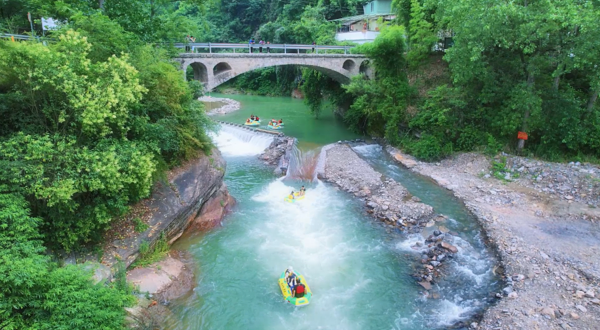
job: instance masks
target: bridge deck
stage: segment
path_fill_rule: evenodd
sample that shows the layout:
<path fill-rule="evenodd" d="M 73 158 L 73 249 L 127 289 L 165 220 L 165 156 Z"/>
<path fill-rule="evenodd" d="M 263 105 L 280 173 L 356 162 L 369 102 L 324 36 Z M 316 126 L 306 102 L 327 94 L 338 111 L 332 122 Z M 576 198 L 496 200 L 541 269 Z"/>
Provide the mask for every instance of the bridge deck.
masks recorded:
<path fill-rule="evenodd" d="M 266 44 L 232 43 L 177 43 L 173 45 L 177 48 L 187 48 L 197 50 L 203 50 L 209 53 L 217 52 L 221 52 L 224 50 L 229 50 L 236 54 L 236 50 L 243 53 L 260 53 L 260 48 L 263 48 L 263 54 L 268 52 L 289 53 L 298 53 L 302 50 L 306 52 L 314 52 L 315 54 L 331 52 L 337 52 L 347 54 L 354 46 L 321 45 L 301 44 Z"/>

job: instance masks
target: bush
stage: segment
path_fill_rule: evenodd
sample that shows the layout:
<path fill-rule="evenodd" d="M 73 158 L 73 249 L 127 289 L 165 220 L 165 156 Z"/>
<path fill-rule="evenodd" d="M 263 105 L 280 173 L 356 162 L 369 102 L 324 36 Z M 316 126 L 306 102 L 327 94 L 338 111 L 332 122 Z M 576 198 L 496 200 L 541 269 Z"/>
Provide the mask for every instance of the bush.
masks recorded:
<path fill-rule="evenodd" d="M 466 127 L 459 131 L 459 136 L 457 140 L 457 146 L 459 150 L 466 151 L 470 151 L 474 149 L 478 146 L 484 145 L 483 137 L 484 135 L 479 131 L 471 127 Z"/>
<path fill-rule="evenodd" d="M 0 328 L 9 330 L 30 329 L 123 329 L 125 312 L 123 307 L 132 302 L 133 297 L 116 288 L 106 287 L 102 284 L 94 285 L 91 279 L 91 274 L 74 265 L 60 268 L 45 255 L 45 250 L 40 239 L 41 235 L 37 231 L 40 219 L 30 217 L 29 206 L 22 196 L 15 194 L 0 194 L 0 277 Z"/>
<path fill-rule="evenodd" d="M 440 159 L 452 153 L 452 144 L 449 142 L 445 144 L 433 135 L 427 134 L 423 134 L 420 139 L 416 140 L 404 140 L 403 145 L 409 153 L 420 159 L 427 161 L 435 161 Z"/>

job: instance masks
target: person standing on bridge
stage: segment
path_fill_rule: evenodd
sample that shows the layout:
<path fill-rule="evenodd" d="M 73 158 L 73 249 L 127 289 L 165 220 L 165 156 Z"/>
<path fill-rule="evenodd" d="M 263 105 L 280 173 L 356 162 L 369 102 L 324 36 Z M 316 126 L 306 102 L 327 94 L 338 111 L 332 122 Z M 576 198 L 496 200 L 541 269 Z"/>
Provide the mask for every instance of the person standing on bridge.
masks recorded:
<path fill-rule="evenodd" d="M 264 42 L 265 41 L 261 40 L 259 42 L 260 47 L 259 45 L 259 52 L 262 53 L 263 49 Z"/>
<path fill-rule="evenodd" d="M 249 43 L 250 53 L 253 53 L 253 46 L 254 42 L 253 38 L 250 38 Z"/>
<path fill-rule="evenodd" d="M 312 44 L 313 48 L 312 46 L 312 51 L 314 54 L 315 50 L 316 43 L 314 40 Z"/>
<path fill-rule="evenodd" d="M 190 47 L 189 44 L 191 40 L 190 37 L 190 35 L 187 35 L 185 41 L 185 51 L 186 53 L 190 51 Z"/>
<path fill-rule="evenodd" d="M 192 36 L 190 36 L 190 41 L 191 43 L 195 43 L 196 39 Z M 194 53 L 195 53 L 195 46 L 191 46 L 191 52 Z"/>
<path fill-rule="evenodd" d="M 267 45 L 266 49 L 268 54 L 269 52 L 270 54 L 270 45 L 269 47 L 270 43 L 270 42 L 267 41 L 266 43 Z"/>

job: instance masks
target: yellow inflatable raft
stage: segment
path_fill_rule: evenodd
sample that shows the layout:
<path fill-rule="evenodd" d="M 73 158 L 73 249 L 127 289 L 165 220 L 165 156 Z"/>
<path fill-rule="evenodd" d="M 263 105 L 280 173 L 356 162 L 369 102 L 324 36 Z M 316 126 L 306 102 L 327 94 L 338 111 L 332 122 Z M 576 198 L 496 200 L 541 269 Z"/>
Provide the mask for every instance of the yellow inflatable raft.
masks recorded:
<path fill-rule="evenodd" d="M 248 122 L 248 121 L 243 124 L 246 126 L 258 126 L 260 125 L 260 121 L 252 121 Z"/>
<path fill-rule="evenodd" d="M 296 306 L 301 306 L 308 305 L 312 297 L 312 293 L 310 289 L 303 276 L 296 272 L 297 277 L 305 287 L 305 292 L 304 296 L 300 298 L 296 298 L 291 296 L 291 291 L 285 280 L 285 271 L 284 271 L 278 281 L 283 296 L 285 300 Z"/>
<path fill-rule="evenodd" d="M 294 197 L 293 199 L 288 196 L 283 199 L 287 202 L 294 203 L 297 201 L 303 200 L 305 197 L 305 195 L 300 196 L 298 192 L 296 192 L 295 194 L 294 192 Z"/>

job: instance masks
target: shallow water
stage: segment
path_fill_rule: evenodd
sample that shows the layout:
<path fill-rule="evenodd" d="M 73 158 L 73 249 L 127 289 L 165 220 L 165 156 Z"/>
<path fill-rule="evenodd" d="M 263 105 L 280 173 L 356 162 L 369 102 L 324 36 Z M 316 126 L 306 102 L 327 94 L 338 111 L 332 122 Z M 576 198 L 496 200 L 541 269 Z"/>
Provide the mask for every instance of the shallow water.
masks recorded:
<path fill-rule="evenodd" d="M 222 222 L 223 226 L 208 233 L 179 240 L 174 248 L 189 250 L 197 262 L 196 276 L 197 286 L 191 295 L 170 303 L 173 313 L 168 320 L 171 329 L 441 329 L 458 321 L 466 319 L 483 309 L 497 280 L 491 270 L 495 260 L 482 243 L 479 228 L 461 204 L 445 191 L 424 179 L 395 166 L 377 147 L 358 147 L 356 152 L 372 162 L 376 169 L 406 185 L 411 192 L 435 207 L 437 211 L 451 217 L 443 224 L 459 235 L 453 243 L 460 251 L 450 263 L 446 279 L 435 285 L 433 291 L 440 294 L 440 299 L 426 299 L 412 276 L 421 252 L 412 247 L 425 239 L 422 235 L 404 236 L 367 217 L 357 199 L 328 184 L 277 178 L 255 156 L 271 141 L 269 136 L 256 136 L 238 128 L 224 128 L 214 139 L 228 163 L 225 179 L 231 194 L 239 201 L 233 213 Z M 314 295 L 310 305 L 298 308 L 284 301 L 276 280 L 289 265 L 304 275 Z M 306 199 L 293 203 L 284 202 L 283 198 L 293 190 L 298 190 L 302 184 L 307 186 Z M 332 136 L 313 138 L 310 142 L 316 144 L 343 138 Z M 314 160 L 316 153 L 304 152 L 305 158 Z"/>

